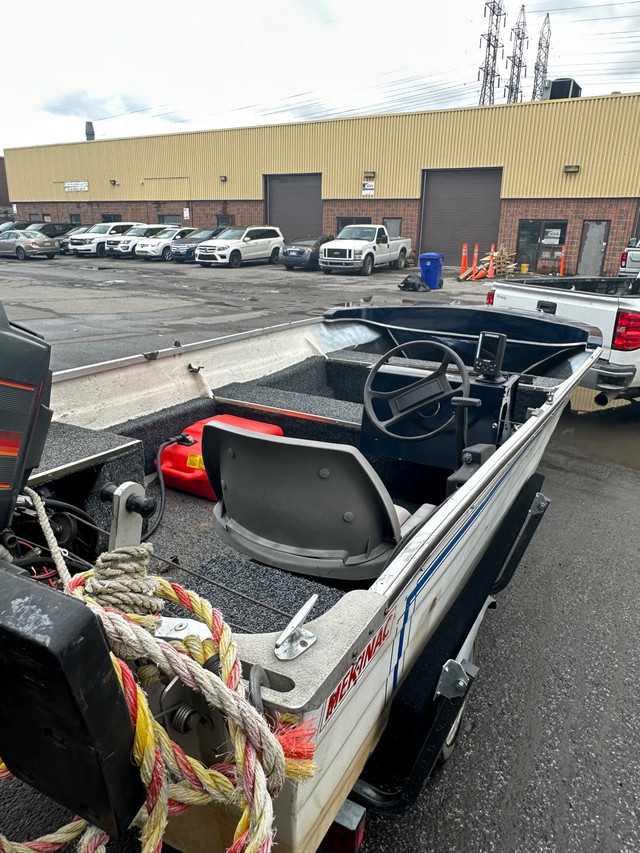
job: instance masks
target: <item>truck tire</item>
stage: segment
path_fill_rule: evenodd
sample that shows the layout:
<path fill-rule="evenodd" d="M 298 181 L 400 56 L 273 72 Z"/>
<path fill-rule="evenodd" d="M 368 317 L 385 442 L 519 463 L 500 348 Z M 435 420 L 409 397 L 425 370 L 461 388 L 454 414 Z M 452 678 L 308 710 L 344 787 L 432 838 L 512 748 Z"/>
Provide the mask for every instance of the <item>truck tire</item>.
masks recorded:
<path fill-rule="evenodd" d="M 394 265 L 394 268 L 398 270 L 403 270 L 406 265 L 406 253 L 404 249 L 400 253 L 397 260 Z"/>
<path fill-rule="evenodd" d="M 370 276 L 373 270 L 374 264 L 374 260 L 372 255 L 366 255 L 363 260 L 363 264 L 361 270 L 361 276 Z"/>

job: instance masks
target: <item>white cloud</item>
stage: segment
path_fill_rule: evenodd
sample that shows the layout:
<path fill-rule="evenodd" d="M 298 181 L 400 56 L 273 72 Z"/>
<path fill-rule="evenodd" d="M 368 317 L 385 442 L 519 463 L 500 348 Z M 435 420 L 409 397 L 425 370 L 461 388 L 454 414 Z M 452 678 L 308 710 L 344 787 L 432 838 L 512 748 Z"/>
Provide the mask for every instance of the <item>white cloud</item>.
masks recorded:
<path fill-rule="evenodd" d="M 2 4 L 4 80 L 15 80 L 20 91 L 0 116 L 0 148 L 83 140 L 85 120 L 93 120 L 97 139 L 302 120 L 334 115 L 426 109 L 475 105 L 479 97 L 478 69 L 485 57 L 480 37 L 487 27 L 482 0 L 464 0 L 438 5 L 411 0 L 277 0 L 216 3 L 209 0 L 190 0 L 184 4 L 162 0 L 109 0 L 100 4 L 79 0 L 66 0 L 62 6 L 43 0 L 30 0 L 26 27 L 24 6 Z M 633 36 L 640 18 L 632 19 L 635 4 L 578 3 L 550 2 L 551 28 L 550 76 L 574 76 L 586 95 L 640 89 L 640 64 Z M 546 9 L 527 10 L 530 44 L 525 56 L 529 74 L 523 82 L 524 98 L 530 97 L 538 35 Z M 502 31 L 506 57 L 512 51 L 509 35 L 521 5 L 509 2 L 507 25 Z M 503 82 L 508 76 L 504 58 L 499 61 Z M 497 90 L 496 103 L 504 101 L 502 90 Z"/>

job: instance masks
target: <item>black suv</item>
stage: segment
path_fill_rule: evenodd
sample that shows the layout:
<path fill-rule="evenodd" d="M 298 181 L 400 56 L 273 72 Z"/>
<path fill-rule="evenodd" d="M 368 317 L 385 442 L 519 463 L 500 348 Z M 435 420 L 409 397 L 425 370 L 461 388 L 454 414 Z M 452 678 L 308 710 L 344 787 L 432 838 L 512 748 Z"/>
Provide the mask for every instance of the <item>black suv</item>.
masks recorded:
<path fill-rule="evenodd" d="M 51 238 L 57 238 L 78 226 L 72 223 L 35 222 L 18 222 L 13 226 L 15 230 L 27 230 L 39 232 L 44 234 Z"/>

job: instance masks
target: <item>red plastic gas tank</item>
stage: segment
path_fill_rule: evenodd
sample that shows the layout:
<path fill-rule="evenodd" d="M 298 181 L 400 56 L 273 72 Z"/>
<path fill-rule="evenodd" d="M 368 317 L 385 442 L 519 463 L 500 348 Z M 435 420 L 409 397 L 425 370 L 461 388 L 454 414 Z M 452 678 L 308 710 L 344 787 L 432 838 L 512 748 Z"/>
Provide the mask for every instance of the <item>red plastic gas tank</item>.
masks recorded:
<path fill-rule="evenodd" d="M 198 421 L 182 431 L 195 439 L 195 444 L 187 446 L 175 443 L 164 449 L 161 459 L 161 469 L 167 486 L 192 493 L 215 502 L 217 498 L 210 484 L 205 471 L 201 446 L 203 426 L 212 421 L 218 421 L 252 431 L 280 436 L 284 434 L 280 427 L 262 422 L 229 415 L 220 415 Z"/>

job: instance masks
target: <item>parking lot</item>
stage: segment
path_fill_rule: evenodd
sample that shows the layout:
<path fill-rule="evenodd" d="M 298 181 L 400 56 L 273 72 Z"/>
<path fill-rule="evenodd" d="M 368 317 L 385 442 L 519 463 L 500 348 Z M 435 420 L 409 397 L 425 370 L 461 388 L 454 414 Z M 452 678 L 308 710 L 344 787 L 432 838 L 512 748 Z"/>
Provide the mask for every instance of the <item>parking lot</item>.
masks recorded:
<path fill-rule="evenodd" d="M 640 849 L 637 781 L 640 775 L 640 732 L 638 706 L 640 610 L 637 605 L 637 496 L 640 490 L 640 416 L 635 405 L 590 414 L 565 413 L 543 460 L 544 490 L 552 503 L 510 586 L 499 596 L 498 609 L 488 615 L 479 638 L 479 672 L 458 746 L 450 762 L 433 775 L 413 809 L 399 818 L 369 817 L 363 853 L 489 853 L 556 853 L 613 853 Z M 454 269 L 446 269 L 442 290 L 409 294 L 397 289 L 405 276 L 417 270 L 375 272 L 371 277 L 284 271 L 281 267 L 265 265 L 215 269 L 135 260 L 102 261 L 64 257 L 49 261 L 0 261 L 0 297 L 10 318 L 32 328 L 52 343 L 55 370 L 213 337 L 313 316 L 334 305 L 424 301 L 483 303 L 488 285 L 456 282 Z M 0 825 L 11 839 L 22 838 L 17 817 Z M 16 811 L 0 800 L 1 813 Z"/>
<path fill-rule="evenodd" d="M 281 265 L 257 264 L 237 268 L 202 268 L 198 264 L 126 259 L 104 259 L 61 256 L 52 261 L 36 259 L 24 262 L 0 259 L 0 279 L 5 305 L 11 305 L 13 319 L 29 322 L 53 344 L 53 366 L 56 370 L 171 346 L 176 338 L 186 343 L 322 314 L 325 309 L 340 304 L 361 302 L 378 305 L 401 299 L 409 303 L 423 300 L 446 301 L 463 298 L 483 304 L 487 285 L 456 282 L 452 270 L 445 271 L 443 289 L 429 292 L 403 292 L 397 287 L 408 274 L 420 273 L 416 266 L 400 272 L 384 268 L 367 277 L 340 273 L 327 276 L 318 271 L 286 271 Z M 26 284 L 30 287 L 28 301 L 24 297 Z"/>

